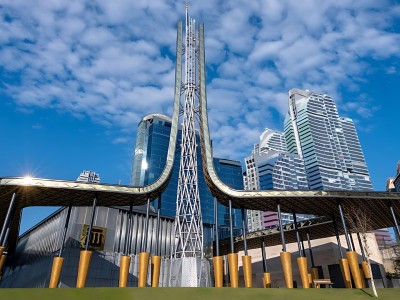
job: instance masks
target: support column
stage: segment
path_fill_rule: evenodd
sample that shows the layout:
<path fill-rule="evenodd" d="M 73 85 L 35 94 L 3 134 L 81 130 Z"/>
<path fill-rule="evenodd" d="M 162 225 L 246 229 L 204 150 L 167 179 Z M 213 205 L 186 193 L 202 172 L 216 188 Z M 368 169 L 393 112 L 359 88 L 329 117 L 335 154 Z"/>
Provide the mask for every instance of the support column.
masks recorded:
<path fill-rule="evenodd" d="M 397 220 L 393 206 L 392 202 L 391 204 L 390 202 L 390 209 L 391 213 L 394 223 L 395 230 L 397 234 L 399 240 L 400 242 L 400 227 L 397 221 Z"/>
<path fill-rule="evenodd" d="M 365 279 L 370 279 L 371 277 L 370 270 L 369 272 L 368 262 L 366 259 L 365 253 L 361 238 L 359 232 L 357 232 L 357 236 L 358 240 L 362 255 L 362 260 L 363 258 L 362 264 L 361 262 L 363 272 Z"/>
<path fill-rule="evenodd" d="M 344 257 L 343 255 L 341 243 L 339 235 L 337 223 L 335 217 L 333 213 L 332 215 L 332 219 L 334 228 L 337 241 L 338 248 L 341 259 L 344 259 Z"/>
<path fill-rule="evenodd" d="M 7 257 L 7 251 L 6 253 L 7 247 L 8 242 L 5 242 L 4 245 L 5 250 L 3 252 L 2 256 L 0 256 L 0 277 L 2 276 L 3 268 L 4 268 Z M 8 241 L 8 236 L 10 231 L 10 227 L 8 227 L 6 231 L 6 233 L 4 237 L 4 241 Z"/>
<path fill-rule="evenodd" d="M 346 288 L 352 288 L 351 278 L 349 266 L 347 258 L 344 258 L 342 251 L 342 247 L 341 244 L 337 225 L 336 220 L 334 214 L 332 214 L 332 219 L 336 237 L 338 245 L 339 251 L 340 256 L 339 263 L 341 270 L 343 279 L 345 283 Z"/>
<path fill-rule="evenodd" d="M 291 254 L 290 252 L 286 252 L 286 246 L 283 228 L 280 203 L 278 201 L 277 203 L 277 208 L 279 225 L 281 234 L 282 246 L 282 251 L 280 254 L 281 261 L 283 269 L 286 286 L 288 288 L 293 288 L 293 280 L 292 269 L 291 258 Z"/>
<path fill-rule="evenodd" d="M 352 276 L 354 281 L 355 287 L 359 289 L 362 288 L 362 280 L 358 262 L 358 258 L 357 254 L 352 247 L 347 230 L 347 229 L 343 212 L 340 202 L 339 201 L 338 206 L 338 207 L 342 223 L 346 238 L 347 245 L 349 250 L 346 253 L 346 257 L 347 257 L 351 273 Z"/>
<path fill-rule="evenodd" d="M 263 284 L 264 288 L 271 288 L 271 275 L 268 271 L 267 266 L 266 249 L 266 244 L 264 239 L 263 238 L 261 247 L 262 251 L 263 265 L 264 276 L 263 277 Z"/>
<path fill-rule="evenodd" d="M 2 228 L 0 234 L 0 258 L 1 258 L 4 251 L 5 251 L 5 247 L 6 243 L 7 242 L 5 237 L 6 235 L 7 227 L 8 229 L 11 225 L 12 214 L 14 207 L 15 203 L 16 193 L 14 192 L 11 199 Z"/>
<path fill-rule="evenodd" d="M 300 239 L 302 247 L 302 253 L 303 257 L 307 257 L 306 254 L 304 243 L 303 239 L 300 235 Z"/>
<path fill-rule="evenodd" d="M 0 279 L 2 276 L 3 269 L 6 261 L 7 256 L 7 252 L 4 251 L 1 257 L 0 258 Z"/>
<path fill-rule="evenodd" d="M 298 243 L 299 256 L 297 259 L 300 274 L 303 288 L 309 288 L 310 286 L 308 275 L 307 258 L 303 256 L 303 251 L 299 232 L 297 222 L 296 212 L 293 212 L 293 217 L 296 234 L 297 241 Z"/>
<path fill-rule="evenodd" d="M 313 280 L 319 279 L 319 276 L 318 269 L 315 265 L 312 249 L 312 247 L 308 230 L 307 229 L 306 234 L 308 242 L 309 254 L 310 252 L 311 266 L 310 271 L 312 282 L 313 284 Z"/>
<path fill-rule="evenodd" d="M 85 286 L 86 281 L 89 267 L 91 259 L 92 251 L 88 251 L 91 239 L 92 233 L 92 229 L 95 215 L 96 211 L 96 204 L 97 200 L 98 199 L 94 198 L 93 202 L 91 218 L 88 231 L 86 240 L 85 249 L 80 252 L 80 259 L 78 269 L 78 273 L 76 285 L 77 288 L 84 288 Z"/>
<path fill-rule="evenodd" d="M 238 288 L 238 254 L 234 252 L 233 228 L 232 211 L 232 203 L 230 199 L 229 202 L 229 211 L 230 231 L 230 245 L 231 251 L 228 255 L 228 262 L 230 279 L 230 283 L 232 288 Z"/>
<path fill-rule="evenodd" d="M 157 217 L 156 238 L 156 249 L 155 253 L 156 255 L 151 256 L 151 267 L 152 283 L 152 287 L 158 287 L 159 285 L 160 267 L 161 263 L 160 238 L 160 228 L 161 224 L 160 222 L 161 200 L 161 193 L 158 198 L 157 213 Z"/>
<path fill-rule="evenodd" d="M 57 288 L 59 284 L 61 272 L 62 270 L 64 259 L 62 256 L 63 251 L 67 233 L 71 211 L 72 209 L 72 205 L 69 205 L 63 231 L 60 248 L 58 256 L 53 259 L 53 262 L 51 274 L 49 285 L 49 288 Z"/>
<path fill-rule="evenodd" d="M 6 247 L 8 243 L 8 238 L 11 228 L 13 216 L 12 214 L 13 214 L 15 203 L 16 193 L 13 193 L 8 209 L 6 215 L 0 234 L 0 276 L 1 276 L 5 263 L 7 256 Z"/>
<path fill-rule="evenodd" d="M 346 224 L 342 208 L 340 203 L 338 203 L 338 207 L 341 220 L 344 232 L 345 237 L 346 239 L 347 247 L 348 251 L 353 251 L 351 243 L 349 237 L 349 233 L 348 233 Z"/>
<path fill-rule="evenodd" d="M 145 287 L 146 285 L 148 269 L 149 257 L 150 255 L 148 251 L 147 253 L 147 238 L 148 232 L 149 214 L 150 200 L 148 197 L 147 201 L 146 216 L 142 242 L 141 247 L 141 251 L 139 254 L 139 260 L 138 281 L 138 287 Z"/>
<path fill-rule="evenodd" d="M 245 256 L 242 257 L 243 272 L 244 276 L 245 286 L 247 288 L 251 288 L 252 286 L 252 271 L 251 256 L 248 255 L 247 244 L 247 238 L 246 234 L 247 230 L 247 214 L 246 210 L 242 208 L 241 210 L 242 216 L 242 226 L 243 234 L 244 246 L 244 250 Z"/>
<path fill-rule="evenodd" d="M 355 251 L 355 246 L 352 234 L 353 233 L 349 233 L 349 235 L 352 246 L 353 251 Z"/>
<path fill-rule="evenodd" d="M 131 201 L 130 206 L 129 215 L 127 212 L 127 222 L 125 238 L 124 243 L 124 250 L 121 256 L 120 257 L 120 266 L 119 283 L 119 287 L 122 288 L 126 287 L 127 285 L 131 260 L 130 254 L 131 244 L 132 221 L 132 214 L 133 204 Z"/>
<path fill-rule="evenodd" d="M 216 248 L 215 255 L 213 258 L 214 275 L 215 283 L 215 287 L 219 288 L 223 287 L 223 258 L 220 254 L 219 247 L 219 240 L 218 219 L 218 202 L 216 198 L 214 198 L 214 204 L 215 236 L 215 242 Z"/>

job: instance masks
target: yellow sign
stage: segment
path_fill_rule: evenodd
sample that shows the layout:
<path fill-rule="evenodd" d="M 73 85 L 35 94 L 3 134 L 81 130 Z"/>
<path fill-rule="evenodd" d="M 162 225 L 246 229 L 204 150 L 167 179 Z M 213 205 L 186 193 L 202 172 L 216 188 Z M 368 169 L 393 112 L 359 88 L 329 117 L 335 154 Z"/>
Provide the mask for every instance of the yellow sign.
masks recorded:
<path fill-rule="evenodd" d="M 105 227 L 93 226 L 92 229 L 91 239 L 89 245 L 89 249 L 94 250 L 103 250 L 104 248 L 106 233 L 106 229 Z M 86 241 L 88 235 L 89 225 L 85 224 L 84 223 L 81 235 L 80 242 L 81 248 L 85 248 Z"/>

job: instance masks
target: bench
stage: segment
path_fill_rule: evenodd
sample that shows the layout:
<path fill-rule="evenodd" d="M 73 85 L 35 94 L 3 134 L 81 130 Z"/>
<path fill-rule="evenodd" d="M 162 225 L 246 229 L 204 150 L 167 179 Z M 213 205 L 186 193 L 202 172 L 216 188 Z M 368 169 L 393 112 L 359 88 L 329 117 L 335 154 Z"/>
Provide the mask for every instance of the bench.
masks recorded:
<path fill-rule="evenodd" d="M 320 285 L 324 285 L 329 287 L 332 288 L 333 282 L 332 283 L 330 279 L 314 279 L 313 282 L 315 288 L 320 288 Z"/>

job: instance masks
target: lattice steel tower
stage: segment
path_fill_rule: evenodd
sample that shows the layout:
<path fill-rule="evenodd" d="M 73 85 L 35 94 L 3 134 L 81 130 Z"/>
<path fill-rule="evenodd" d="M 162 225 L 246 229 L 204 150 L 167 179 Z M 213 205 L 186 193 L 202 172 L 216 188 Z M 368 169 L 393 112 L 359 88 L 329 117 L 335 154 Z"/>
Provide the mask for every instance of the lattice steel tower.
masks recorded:
<path fill-rule="evenodd" d="M 184 93 L 181 154 L 178 186 L 175 231 L 177 242 L 174 254 L 175 258 L 194 257 L 202 257 L 203 253 L 203 228 L 198 185 L 196 131 L 195 127 L 196 111 L 198 111 L 197 61 L 197 38 L 196 33 L 195 20 L 189 17 L 188 12 L 188 6 L 186 3 L 186 32 L 184 50 L 185 76 L 181 91 Z"/>
<path fill-rule="evenodd" d="M 181 68 L 182 64 L 178 63 L 181 59 L 180 54 L 184 59 L 184 68 L 185 76 L 184 81 L 181 85 L 181 98 L 184 94 L 182 109 L 183 115 L 181 149 L 181 153 L 178 186 L 175 226 L 175 231 L 176 243 L 173 256 L 174 265 L 172 268 L 175 275 L 171 276 L 177 281 L 172 285 L 179 286 L 203 286 L 202 282 L 204 266 L 203 259 L 203 227 L 198 182 L 198 177 L 196 131 L 196 115 L 198 111 L 198 95 L 199 91 L 198 86 L 198 39 L 195 20 L 189 17 L 188 10 L 188 4 L 186 4 L 186 30 L 184 43 L 181 42 L 182 49 L 179 53 L 179 44 L 177 50 L 177 68 Z M 178 43 L 181 30 L 181 26 L 178 26 Z"/>

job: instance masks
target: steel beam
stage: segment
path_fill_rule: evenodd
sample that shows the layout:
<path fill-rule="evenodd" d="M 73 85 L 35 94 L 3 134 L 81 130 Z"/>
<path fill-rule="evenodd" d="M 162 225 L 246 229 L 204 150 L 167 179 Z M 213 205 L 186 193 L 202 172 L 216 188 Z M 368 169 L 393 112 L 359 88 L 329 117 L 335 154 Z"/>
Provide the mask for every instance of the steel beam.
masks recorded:
<path fill-rule="evenodd" d="M 334 214 L 332 214 L 332 219 L 334 228 L 337 241 L 338 247 L 339 252 L 341 259 L 344 259 L 344 256 L 343 256 L 341 243 L 339 235 L 338 228 Z"/>
<path fill-rule="evenodd" d="M 277 202 L 277 206 L 278 218 L 280 231 L 281 235 L 282 245 L 282 251 L 285 252 L 286 252 L 286 247 L 284 234 L 282 221 L 281 210 L 280 204 L 281 203 Z"/>
<path fill-rule="evenodd" d="M 230 199 L 229 202 L 229 215 L 230 231 L 230 246 L 231 252 L 229 253 L 234 253 L 234 246 L 233 231 L 233 227 L 232 210 L 232 204 Z"/>
<path fill-rule="evenodd" d="M 96 196 L 93 200 L 92 210 L 90 222 L 88 231 L 87 236 L 85 247 L 86 252 L 89 248 L 90 243 L 91 239 L 92 231 L 93 224 L 96 211 L 96 203 L 97 201 Z"/>
<path fill-rule="evenodd" d="M 7 228 L 10 227 L 9 224 L 12 217 L 12 212 L 14 207 L 16 195 L 16 193 L 14 192 L 11 199 L 10 204 L 9 204 L 5 220 L 4 221 L 0 235 L 0 246 L 1 246 L 6 243 L 4 238 L 6 233 Z"/>
<path fill-rule="evenodd" d="M 160 220 L 161 202 L 161 193 L 158 198 L 157 216 L 157 220 L 156 235 L 156 252 L 155 252 L 157 256 L 161 256 L 160 238 L 160 229 L 161 225 Z"/>
<path fill-rule="evenodd" d="M 214 198 L 215 216 L 215 234 L 216 252 L 216 256 L 220 256 L 219 239 L 218 221 L 218 202 L 216 198 Z"/>
<path fill-rule="evenodd" d="M 147 238 L 148 234 L 149 216 L 150 198 L 147 199 L 146 214 L 144 228 L 143 232 L 143 236 L 141 248 L 141 252 L 147 252 Z"/>
<path fill-rule="evenodd" d="M 338 204 L 337 204 L 340 216 L 342 223 L 342 224 L 344 231 L 346 240 L 348 251 L 352 251 L 353 250 L 352 247 L 349 237 L 349 233 L 348 233 L 346 224 L 345 219 L 343 212 L 342 207 L 339 201 Z"/>
<path fill-rule="evenodd" d="M 263 265 L 263 269 L 264 273 L 267 273 L 268 271 L 267 263 L 266 252 L 266 244 L 264 239 L 263 238 L 261 247 L 262 253 Z"/>
<path fill-rule="evenodd" d="M 242 227 L 244 243 L 244 251 L 246 257 L 248 255 L 247 244 L 246 234 L 247 228 L 247 214 L 245 209 L 241 209 L 242 219 Z"/>
<path fill-rule="evenodd" d="M 394 209 L 393 210 L 393 205 L 391 202 L 390 207 L 391 214 L 395 225 L 395 230 L 397 233 L 397 235 L 400 242 L 400 228 L 398 223 L 397 220 Z"/>
<path fill-rule="evenodd" d="M 299 256 L 302 257 L 303 257 L 302 247 L 301 243 L 300 236 L 298 228 L 297 221 L 296 213 L 294 211 L 293 214 L 293 218 L 295 229 L 296 235 L 298 246 Z"/>
<path fill-rule="evenodd" d="M 311 267 L 315 267 L 314 259 L 312 249 L 310 238 L 308 230 L 306 230 L 306 234 L 308 242 L 308 246 L 310 255 L 311 263 Z"/>
<path fill-rule="evenodd" d="M 65 224 L 64 223 L 63 235 L 61 241 L 60 250 L 58 256 L 58 257 L 62 257 L 62 253 L 63 251 L 66 238 L 68 228 L 69 224 L 70 216 L 72 208 L 72 205 L 69 205 L 68 208 Z"/>

